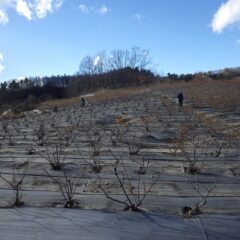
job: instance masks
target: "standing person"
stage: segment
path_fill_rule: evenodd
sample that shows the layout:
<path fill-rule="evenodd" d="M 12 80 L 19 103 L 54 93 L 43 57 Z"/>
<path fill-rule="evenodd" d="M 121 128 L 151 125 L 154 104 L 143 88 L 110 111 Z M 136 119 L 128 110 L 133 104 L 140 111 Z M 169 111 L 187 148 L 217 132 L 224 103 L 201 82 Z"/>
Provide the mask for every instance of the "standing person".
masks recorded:
<path fill-rule="evenodd" d="M 177 96 L 179 105 L 179 112 L 180 110 L 183 105 L 183 94 L 181 91 L 180 94 L 179 92 Z"/>
<path fill-rule="evenodd" d="M 81 106 L 84 107 L 85 105 L 85 100 L 82 96 L 81 98 Z"/>

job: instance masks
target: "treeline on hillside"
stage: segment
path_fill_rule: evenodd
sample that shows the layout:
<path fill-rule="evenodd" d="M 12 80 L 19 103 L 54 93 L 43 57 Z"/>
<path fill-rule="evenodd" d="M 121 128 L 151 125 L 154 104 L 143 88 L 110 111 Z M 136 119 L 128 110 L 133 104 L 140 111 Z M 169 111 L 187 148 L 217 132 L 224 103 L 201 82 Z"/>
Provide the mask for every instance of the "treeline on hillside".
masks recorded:
<path fill-rule="evenodd" d="M 197 77 L 201 76 L 201 78 L 203 78 L 215 80 L 224 80 L 231 79 L 235 77 L 239 77 L 240 75 L 240 67 L 236 68 L 226 68 L 222 70 L 213 71 L 203 72 L 192 74 L 183 74 L 177 75 L 179 74 L 174 74 L 168 73 L 166 78 L 165 79 L 169 80 L 178 81 L 190 81 Z"/>
<path fill-rule="evenodd" d="M 140 70 L 137 68 L 133 69 L 128 67 L 123 69 L 115 70 L 106 73 L 89 75 L 58 76 L 46 77 L 40 79 L 38 78 L 26 78 L 20 81 L 13 80 L 10 84 L 2 83 L 0 85 L 0 110 L 2 111 L 14 107 L 14 110 L 29 110 L 37 106 L 40 102 L 53 99 L 57 99 L 73 97 L 83 94 L 95 91 L 99 89 L 106 88 L 110 89 L 134 86 L 146 85 L 157 81 L 158 76 L 156 76 L 149 70 Z"/>
<path fill-rule="evenodd" d="M 19 80 L 14 80 L 8 83 L 6 82 L 0 84 L 0 110 L 2 111 L 11 108 L 17 110 L 28 110 L 37 106 L 40 102 L 52 99 L 57 99 L 73 97 L 83 94 L 95 91 L 99 89 L 109 89 L 148 85 L 156 82 L 173 81 L 190 81 L 195 78 L 208 79 L 210 78 L 215 80 L 228 79 L 238 76 L 240 76 L 240 68 L 230 68 L 218 71 L 214 71 L 205 73 L 187 74 L 180 74 L 182 75 L 168 73 L 166 76 L 160 76 L 155 74 L 150 70 L 148 69 L 151 64 L 151 57 L 148 50 L 143 50 L 138 47 L 134 47 L 130 50 L 120 50 L 122 49 L 113 50 L 108 56 L 105 52 L 101 52 L 92 57 L 88 56 L 84 57 L 80 63 L 79 69 L 77 73 L 73 75 L 69 75 L 45 77 L 36 77 L 26 78 Z"/>
<path fill-rule="evenodd" d="M 104 88 L 118 88 L 143 85 L 156 81 L 159 76 L 155 76 L 148 68 L 151 63 L 151 58 L 148 50 L 144 50 L 138 47 L 134 47 L 129 50 L 122 50 L 120 49 L 114 50 L 108 55 L 103 51 L 92 57 L 88 56 L 84 57 L 80 63 L 79 69 L 76 74 L 71 75 L 44 77 L 34 77 L 18 80 L 14 80 L 9 83 L 1 83 L 0 88 L 0 109 L 3 110 L 13 106 L 16 108 L 27 110 L 37 106 L 40 102 L 51 99 L 60 98 L 74 97 L 84 93 L 95 91 Z"/>

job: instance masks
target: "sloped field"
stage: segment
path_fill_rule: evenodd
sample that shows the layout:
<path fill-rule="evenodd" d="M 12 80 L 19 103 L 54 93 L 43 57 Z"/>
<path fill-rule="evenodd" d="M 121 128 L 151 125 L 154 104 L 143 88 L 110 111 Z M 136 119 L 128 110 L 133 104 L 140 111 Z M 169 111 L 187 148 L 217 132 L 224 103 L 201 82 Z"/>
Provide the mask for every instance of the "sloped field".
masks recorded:
<path fill-rule="evenodd" d="M 110 218 L 117 222 L 112 226 L 120 232 L 118 221 L 134 222 L 129 233 L 126 224 L 123 228 L 128 232 L 123 235 L 117 235 L 114 239 L 127 238 L 133 234 L 138 222 L 144 216 L 143 224 L 152 229 L 152 234 L 141 235 L 136 228 L 136 239 L 158 239 L 160 235 L 167 239 L 189 239 L 206 239 L 205 227 L 210 239 L 237 239 L 240 209 L 240 115 L 236 112 L 223 112 L 207 106 L 195 109 L 190 107 L 192 103 L 188 98 L 180 112 L 175 99 L 175 90 L 157 90 L 116 101 L 111 100 L 100 103 L 89 104 L 85 107 L 78 105 L 53 111 L 47 109 L 41 113 L 36 111 L 26 113 L 25 118 L 2 120 L 0 128 L 0 206 L 3 208 L 14 205 L 18 192 L 20 203 L 24 206 L 20 210 L 6 209 L 0 210 L 6 217 L 0 221 L 0 230 L 5 229 L 8 224 L 18 225 L 22 218 L 17 215 L 19 210 L 23 217 L 32 214 L 45 226 L 48 218 L 44 215 L 38 218 L 38 213 L 50 213 L 52 221 L 57 221 L 55 213 L 75 220 L 74 227 L 78 228 L 76 221 L 82 226 L 81 214 L 89 214 L 89 221 L 96 225 L 93 215 L 104 217 L 107 228 L 101 239 L 107 239 L 110 224 L 104 212 L 81 211 L 80 209 L 112 211 Z M 121 213 L 125 216 L 119 220 L 118 216 L 124 208 L 129 209 L 139 208 L 143 213 Z M 201 218 L 185 209 L 195 208 L 198 203 Z M 63 221 L 49 226 L 58 232 Z M 59 210 L 64 206 L 78 208 L 71 210 Z M 74 235 L 70 238 L 60 239 L 79 239 Z M 225 234 L 223 238 L 218 238 L 220 233 Z M 224 226 L 227 222 L 229 227 L 223 228 L 218 226 Z M 184 217 L 194 217 L 184 221 Z M 39 239 L 47 239 L 46 234 Z M 35 220 L 28 224 L 36 224 Z M 67 231 L 69 222 L 65 225 Z M 37 211 L 36 207 L 43 208 Z"/>

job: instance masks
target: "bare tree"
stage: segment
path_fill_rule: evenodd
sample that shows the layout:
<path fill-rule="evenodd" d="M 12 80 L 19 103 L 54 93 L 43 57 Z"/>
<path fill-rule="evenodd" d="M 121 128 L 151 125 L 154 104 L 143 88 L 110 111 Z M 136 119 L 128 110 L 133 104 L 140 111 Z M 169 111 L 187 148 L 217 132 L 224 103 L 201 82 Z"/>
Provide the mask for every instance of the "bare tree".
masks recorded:
<path fill-rule="evenodd" d="M 139 144 L 137 143 L 136 138 L 137 138 L 136 134 L 132 134 L 130 139 L 127 139 L 126 135 L 125 138 L 124 142 L 127 144 L 128 150 L 129 155 L 137 155 L 143 147 Z"/>
<path fill-rule="evenodd" d="M 135 184 L 132 182 L 130 177 L 126 166 L 122 158 L 124 154 L 123 153 L 120 157 L 116 156 L 113 152 L 111 152 L 114 157 L 116 161 L 116 163 L 114 169 L 114 174 L 125 198 L 125 201 L 116 198 L 111 196 L 108 192 L 103 186 L 104 185 L 100 182 L 98 186 L 107 198 L 115 202 L 117 202 L 124 205 L 125 206 L 124 210 L 137 211 L 139 210 L 144 200 L 148 195 L 154 186 L 157 182 L 159 178 L 159 176 L 156 177 L 156 179 L 146 186 L 145 182 L 142 180 L 141 175 L 143 174 L 138 173 L 137 176 L 137 183 Z"/>
<path fill-rule="evenodd" d="M 108 71 L 108 66 L 109 68 L 108 64 L 109 64 L 106 53 L 105 51 L 102 51 L 98 53 L 93 59 L 94 60 L 93 62 L 95 70 L 94 72 L 101 75 L 106 72 Z"/>
<path fill-rule="evenodd" d="M 127 51 L 120 49 L 114 49 L 116 50 L 112 50 L 111 53 L 109 60 L 109 64 L 112 70 L 113 69 L 120 69 L 124 68 L 128 66 L 128 55 L 129 55 L 128 51 Z"/>
<path fill-rule="evenodd" d="M 214 155 L 215 157 L 219 157 L 221 155 L 222 151 L 222 149 L 228 145 L 225 140 L 226 136 L 225 134 L 221 139 L 214 138 L 213 141 L 216 147 L 215 153 Z"/>
<path fill-rule="evenodd" d="M 69 177 L 66 172 L 67 171 L 63 170 L 63 175 L 64 173 L 63 180 L 62 182 L 59 178 L 58 178 L 51 175 L 48 171 L 44 170 L 47 175 L 56 183 L 63 197 L 65 202 L 64 204 L 64 208 L 74 208 L 78 206 L 78 202 L 75 198 L 77 188 L 79 185 L 81 179 L 80 178 L 78 175 L 78 174 L 73 177 Z"/>
<path fill-rule="evenodd" d="M 129 56 L 129 66 L 133 68 L 138 67 L 140 69 L 144 69 L 149 65 L 150 65 L 152 61 L 150 55 L 150 51 L 148 50 L 141 49 L 140 47 L 134 46 L 131 50 Z"/>
<path fill-rule="evenodd" d="M 200 214 L 201 213 L 201 209 L 207 204 L 208 197 L 209 197 L 213 190 L 216 186 L 216 183 L 214 183 L 211 187 L 207 188 L 203 191 L 199 186 L 199 182 L 197 176 L 197 174 L 195 174 L 194 179 L 194 181 L 189 181 L 189 182 L 198 195 L 200 197 L 201 201 L 197 203 L 196 204 L 194 207 L 184 207 L 181 209 L 183 217 L 192 217 Z"/>
<path fill-rule="evenodd" d="M 145 131 L 144 135 L 151 135 L 150 122 L 148 118 L 143 116 L 141 116 L 141 121 L 144 127 Z"/>
<path fill-rule="evenodd" d="M 57 141 L 61 143 L 63 146 L 67 147 L 69 146 L 74 135 L 74 130 L 75 132 L 76 127 L 71 125 L 71 126 L 66 127 L 64 126 L 58 126 L 56 129 Z"/>
<path fill-rule="evenodd" d="M 48 142 L 45 146 L 45 153 L 43 153 L 39 151 L 37 151 L 37 155 L 38 154 L 43 158 L 47 160 L 51 166 L 53 170 L 62 170 L 62 168 L 63 168 L 66 155 L 66 153 L 64 149 L 64 145 L 63 144 L 59 142 L 53 143 Z"/>
<path fill-rule="evenodd" d="M 128 67 L 134 68 L 145 69 L 151 64 L 152 60 L 150 56 L 150 52 L 151 51 L 142 49 L 139 47 L 135 46 L 130 50 L 128 50 L 116 49 L 112 51 L 111 50 L 111 55 L 109 59 L 111 69 L 120 69 Z"/>
<path fill-rule="evenodd" d="M 36 144 L 38 146 L 42 146 L 46 143 L 47 137 L 46 128 L 45 124 L 43 120 L 39 120 L 36 125 L 33 132 L 33 140 Z"/>
<path fill-rule="evenodd" d="M 113 127 L 115 128 L 111 128 L 109 129 L 110 133 L 110 140 L 112 144 L 112 145 L 116 147 L 122 140 L 123 136 L 125 133 L 125 131 L 122 131 L 121 127 L 117 126 Z"/>
<path fill-rule="evenodd" d="M 140 161 L 131 157 L 131 160 L 136 163 L 137 163 L 138 167 L 138 170 L 136 172 L 137 174 L 144 175 L 146 174 L 149 166 L 150 160 L 148 159 L 141 158 L 141 160 Z"/>
<path fill-rule="evenodd" d="M 12 124 L 5 125 L 4 123 L 3 127 L 4 133 L 2 138 L 2 142 L 1 140 L 2 144 L 5 139 L 8 140 L 8 145 L 13 146 L 16 142 L 14 131 L 15 130 L 11 128 Z"/>
<path fill-rule="evenodd" d="M 109 62 L 107 58 L 106 53 L 103 51 L 99 53 L 94 57 L 94 71 L 95 73 L 100 75 L 101 77 L 101 82 L 102 88 L 106 87 L 105 85 L 104 72 L 105 74 L 108 70 L 108 66 Z"/>
<path fill-rule="evenodd" d="M 86 157 L 82 156 L 82 154 L 79 148 L 77 149 L 81 159 L 84 163 L 88 165 L 92 169 L 94 173 L 100 173 L 103 167 L 101 163 L 101 161 L 100 157 L 101 151 L 98 151 L 96 155 L 96 149 L 95 149 L 92 147 L 89 152 L 89 155 Z"/>
<path fill-rule="evenodd" d="M 0 178 L 4 181 L 10 186 L 13 191 L 15 195 L 15 199 L 13 203 L 13 204 L 9 205 L 12 207 L 20 207 L 24 205 L 24 203 L 22 200 L 23 185 L 28 169 L 29 165 L 28 158 L 27 161 L 22 164 L 23 168 L 22 173 L 19 172 L 17 166 L 12 161 L 12 171 L 10 179 L 4 176 L 3 177 L 3 173 L 0 173 Z"/>
<path fill-rule="evenodd" d="M 89 139 L 88 141 L 89 143 L 89 152 L 87 157 L 82 156 L 82 153 L 79 147 L 77 150 L 83 162 L 90 166 L 92 170 L 96 173 L 100 173 L 102 169 L 101 159 L 101 151 L 102 153 L 101 146 L 101 136 L 99 132 L 93 129 L 89 130 L 87 135 Z"/>
<path fill-rule="evenodd" d="M 203 159 L 202 164 L 201 168 L 202 167 L 207 153 L 207 148 L 209 141 L 208 137 L 206 135 L 202 135 L 199 133 L 190 132 L 190 129 L 185 127 L 181 129 L 180 130 L 179 134 L 174 141 L 173 147 L 173 151 L 176 154 L 178 150 L 183 154 L 184 160 L 188 163 L 188 167 L 184 167 L 185 172 L 189 173 L 190 174 L 194 174 L 200 171 L 200 169 L 198 163 L 202 157 Z"/>
<path fill-rule="evenodd" d="M 91 76 L 94 72 L 94 61 L 92 57 L 88 56 L 87 56 L 83 58 L 80 64 L 79 68 L 79 72 L 80 74 L 85 75 Z"/>
<path fill-rule="evenodd" d="M 2 127 L 4 132 L 0 134 L 0 150 L 2 146 L 7 134 L 7 127 L 4 125 L 2 125 Z"/>

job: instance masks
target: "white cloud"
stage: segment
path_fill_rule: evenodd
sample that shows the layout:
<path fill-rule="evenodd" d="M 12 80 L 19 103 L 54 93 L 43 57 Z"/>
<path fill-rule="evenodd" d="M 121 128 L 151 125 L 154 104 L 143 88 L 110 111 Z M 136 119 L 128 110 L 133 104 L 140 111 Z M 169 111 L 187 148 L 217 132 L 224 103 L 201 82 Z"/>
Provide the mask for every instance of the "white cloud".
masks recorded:
<path fill-rule="evenodd" d="M 25 16 L 28 20 L 32 20 L 32 12 L 31 12 L 29 4 L 26 1 L 22 0 L 18 0 L 16 6 L 16 11 L 21 15 Z"/>
<path fill-rule="evenodd" d="M 36 2 L 35 11 L 38 18 L 44 18 L 47 14 L 49 11 L 51 14 L 52 10 L 52 0 L 39 0 Z"/>
<path fill-rule="evenodd" d="M 60 8 L 62 6 L 63 2 L 63 0 L 36 0 L 34 7 L 35 12 L 38 18 L 42 18 L 46 17 L 48 13 L 51 13 L 58 8 Z"/>
<path fill-rule="evenodd" d="M 78 6 L 80 7 L 79 8 L 81 12 L 81 13 L 85 14 L 89 14 L 91 10 L 90 8 L 83 4 L 82 4 Z"/>
<path fill-rule="evenodd" d="M 27 77 L 23 77 L 24 76 L 21 77 L 17 77 L 16 79 L 19 83 L 22 79 L 23 80 Z"/>
<path fill-rule="evenodd" d="M 8 16 L 5 11 L 4 11 L 0 9 L 0 24 L 3 24 L 4 25 L 8 23 L 9 21 Z"/>
<path fill-rule="evenodd" d="M 140 14 L 134 14 L 133 17 L 134 18 L 139 20 L 143 18 L 142 17 Z"/>
<path fill-rule="evenodd" d="M 240 23 L 240 0 L 228 0 L 226 3 L 222 4 L 215 14 L 210 25 L 213 31 L 213 32 L 220 33 L 224 30 L 223 29 L 229 26 L 231 26 L 237 23 Z"/>
<path fill-rule="evenodd" d="M 0 62 L 4 61 L 3 60 L 3 56 L 0 52 Z"/>
<path fill-rule="evenodd" d="M 0 52 L 0 75 L 2 73 L 5 68 L 5 66 L 3 64 L 3 56 Z"/>
<path fill-rule="evenodd" d="M 236 44 L 240 45 L 240 40 L 239 38 L 236 42 Z"/>
<path fill-rule="evenodd" d="M 100 63 L 101 57 L 99 56 L 97 56 L 94 58 L 93 65 L 96 66 Z"/>
<path fill-rule="evenodd" d="M 98 13 L 102 15 L 104 15 L 110 12 L 111 10 L 105 6 L 104 5 L 96 11 L 98 12 Z"/>
<path fill-rule="evenodd" d="M 40 19 L 46 17 L 48 13 L 51 13 L 62 6 L 64 0 L 0 0 L 0 24 L 5 24 L 9 21 L 8 18 L 7 11 L 9 8 L 13 8 L 21 15 L 25 17 L 29 20 L 35 19 L 38 18 Z"/>
<path fill-rule="evenodd" d="M 8 23 L 9 21 L 8 15 L 6 11 L 6 9 L 10 7 L 14 7 L 14 1 L 16 6 L 16 0 L 0 0 L 0 24 L 4 25 Z"/>
<path fill-rule="evenodd" d="M 111 10 L 104 5 L 101 8 L 97 9 L 93 7 L 88 6 L 83 4 L 79 5 L 80 12 L 83 14 L 95 14 L 93 13 L 97 14 L 95 13 L 102 15 L 104 15 L 110 12 Z"/>
<path fill-rule="evenodd" d="M 143 15 L 142 15 L 138 13 L 137 13 L 132 16 L 132 17 L 140 23 L 143 18 Z"/>

